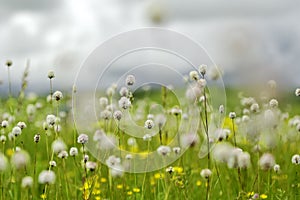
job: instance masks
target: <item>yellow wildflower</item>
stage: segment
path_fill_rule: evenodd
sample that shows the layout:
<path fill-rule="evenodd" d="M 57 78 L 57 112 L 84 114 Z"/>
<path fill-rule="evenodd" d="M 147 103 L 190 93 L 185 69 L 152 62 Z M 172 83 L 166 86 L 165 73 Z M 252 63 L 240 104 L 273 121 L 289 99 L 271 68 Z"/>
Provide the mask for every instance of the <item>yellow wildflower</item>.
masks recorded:
<path fill-rule="evenodd" d="M 117 187 L 117 189 L 122 189 L 123 187 L 123 185 L 122 184 L 118 184 Z"/>
<path fill-rule="evenodd" d="M 183 173 L 183 168 L 181 167 L 176 167 L 176 166 L 172 169 L 174 169 L 174 171 L 180 174 Z"/>
<path fill-rule="evenodd" d="M 164 174 L 160 173 L 155 173 L 154 176 L 155 179 L 159 179 L 164 178 Z"/>
<path fill-rule="evenodd" d="M 44 194 L 42 194 L 39 196 L 43 199 L 46 199 L 47 198 L 46 194 L 42 193 Z"/>
<path fill-rule="evenodd" d="M 199 179 L 196 183 L 197 186 L 201 186 L 202 183 Z"/>
<path fill-rule="evenodd" d="M 268 196 L 265 194 L 261 194 L 260 197 L 262 199 L 267 199 Z"/>
<path fill-rule="evenodd" d="M 100 182 L 104 183 L 107 182 L 107 179 L 102 177 L 100 180 Z"/>

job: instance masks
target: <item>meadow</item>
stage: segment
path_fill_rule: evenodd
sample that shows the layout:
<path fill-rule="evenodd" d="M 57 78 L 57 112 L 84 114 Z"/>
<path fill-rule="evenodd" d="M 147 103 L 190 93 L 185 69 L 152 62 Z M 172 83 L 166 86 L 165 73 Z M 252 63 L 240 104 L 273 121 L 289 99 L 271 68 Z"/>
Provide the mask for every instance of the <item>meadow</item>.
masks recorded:
<path fill-rule="evenodd" d="M 0 97 L 0 148 L 0 199 L 29 199 L 145 199 L 255 199 L 296 200 L 300 199 L 300 181 L 299 177 L 300 151 L 300 118 L 299 113 L 300 89 L 289 88 L 282 102 L 276 92 L 276 82 L 270 81 L 266 84 L 267 94 L 253 97 L 245 93 L 239 94 L 234 90 L 228 90 L 227 105 L 212 106 L 210 93 L 207 83 L 206 66 L 202 65 L 198 70 L 189 72 L 187 80 L 187 86 L 179 97 L 172 93 L 172 88 L 163 86 L 149 93 L 149 88 L 143 92 L 136 93 L 130 90 L 138 77 L 129 74 L 122 85 L 113 85 L 96 97 L 98 121 L 84 131 L 79 130 L 72 113 L 76 108 L 74 103 L 77 91 L 75 85 L 71 91 L 61 92 L 59 86 L 53 87 L 55 80 L 55 72 L 51 71 L 45 75 L 45 82 L 49 82 L 49 95 L 45 97 L 30 93 L 26 88 L 30 81 L 27 68 L 24 73 L 19 95 L 12 96 L 10 83 L 7 89 L 8 93 Z M 139 128 L 135 131 L 141 137 L 134 137 L 129 134 L 132 120 Z M 9 60 L 6 65 L 8 71 L 14 65 Z M 295 107 L 286 108 L 287 103 Z M 183 99 L 179 103 L 178 98 Z"/>

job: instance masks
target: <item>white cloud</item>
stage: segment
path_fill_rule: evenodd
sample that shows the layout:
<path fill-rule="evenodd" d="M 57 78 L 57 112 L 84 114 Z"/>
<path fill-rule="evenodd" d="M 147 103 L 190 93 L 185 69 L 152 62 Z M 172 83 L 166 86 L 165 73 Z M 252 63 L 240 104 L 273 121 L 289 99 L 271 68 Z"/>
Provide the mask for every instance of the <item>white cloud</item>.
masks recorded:
<path fill-rule="evenodd" d="M 299 74 L 299 68 L 295 67 L 299 63 L 300 47 L 300 26 L 297 20 L 300 16 L 300 10 L 299 3 L 294 1 L 272 1 L 248 0 L 243 2 L 236 0 L 225 1 L 209 0 L 202 1 L 194 0 L 187 1 L 173 0 L 156 1 L 122 0 L 115 0 L 99 1 L 95 0 L 84 2 L 78 0 L 70 1 L 43 1 L 25 0 L 21 2 L 16 0 L 10 1 L 0 0 L 0 41 L 1 45 L 0 54 L 0 63 L 4 63 L 6 59 L 12 59 L 19 69 L 14 69 L 13 79 L 15 84 L 19 84 L 23 66 L 27 58 L 31 58 L 31 76 L 32 88 L 45 88 L 49 85 L 45 78 L 48 70 L 54 68 L 57 72 L 56 82 L 70 88 L 77 69 L 90 52 L 102 42 L 114 35 L 124 31 L 147 26 L 158 26 L 170 28 L 185 33 L 204 45 L 218 64 L 225 68 L 229 80 L 235 80 L 230 75 L 237 68 L 244 72 L 245 81 L 254 67 L 261 71 L 266 71 L 264 76 L 271 68 L 274 76 L 282 76 L 283 70 L 288 77 L 292 77 L 286 80 L 292 84 L 300 83 L 295 74 Z M 152 23 L 153 15 L 162 14 L 162 24 Z M 6 81 L 6 69 L 2 67 L 0 71 L 0 79 Z M 153 5 L 162 6 L 163 13 L 153 12 Z"/>

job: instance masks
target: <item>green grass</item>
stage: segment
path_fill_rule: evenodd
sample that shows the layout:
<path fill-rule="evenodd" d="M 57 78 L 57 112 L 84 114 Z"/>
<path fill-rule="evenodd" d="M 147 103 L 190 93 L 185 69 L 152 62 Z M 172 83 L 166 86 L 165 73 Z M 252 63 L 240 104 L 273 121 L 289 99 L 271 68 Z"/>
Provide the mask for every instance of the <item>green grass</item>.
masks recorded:
<path fill-rule="evenodd" d="M 78 133 L 72 119 L 70 99 L 71 92 L 64 94 L 64 98 L 58 103 L 54 101 L 51 105 L 44 96 L 31 100 L 24 97 L 0 98 L 0 122 L 9 118 L 9 126 L 5 128 L 1 127 L 1 134 L 6 136 L 7 140 L 0 144 L 0 151 L 8 160 L 7 169 L 0 171 L 1 177 L 0 199 L 132 199 L 205 199 L 208 192 L 210 199 L 250 199 L 256 192 L 261 199 L 299 199 L 299 165 L 292 164 L 291 159 L 294 154 L 299 154 L 299 144 L 300 136 L 295 127 L 290 127 L 287 120 L 276 119 L 276 126 L 266 129 L 259 118 L 264 109 L 259 113 L 252 113 L 248 115 L 254 122 L 250 124 L 245 123 L 235 124 L 236 130 L 237 147 L 250 154 L 251 165 L 244 169 L 238 167 L 230 169 L 226 163 L 217 162 L 214 157 L 199 157 L 199 152 L 206 143 L 204 110 L 202 114 L 202 122 L 198 123 L 197 134 L 200 140 L 173 163 L 158 170 L 142 174 L 125 173 L 120 177 L 112 177 L 107 166 L 88 152 L 84 153 L 80 151 L 82 145 L 77 143 Z M 159 90 L 149 93 L 138 91 L 134 94 L 134 100 L 129 112 L 132 116 L 143 115 L 135 122 L 142 126 L 146 120 L 151 106 L 156 103 L 164 106 L 164 114 L 168 120 L 162 130 L 164 145 L 168 145 L 170 140 L 166 140 L 166 134 L 171 139 L 176 137 L 177 132 L 176 117 L 169 112 L 174 106 L 179 105 L 178 99 L 170 92 L 163 93 Z M 155 151 L 160 145 L 159 135 L 153 137 L 148 148 L 145 141 L 137 138 L 137 144 L 133 149 L 125 141 L 129 139 L 128 135 L 117 132 L 117 122 L 112 118 L 107 120 L 101 119 L 93 125 L 93 131 L 87 132 L 91 143 L 95 129 L 103 129 L 108 134 L 120 138 L 122 149 L 147 156 L 147 151 Z M 51 148 L 51 143 L 59 137 L 67 144 L 66 152 L 73 146 L 79 149 L 79 154 L 75 157 L 70 156 L 65 159 L 58 158 Z M 299 99 L 288 93 L 278 97 L 279 107 L 285 112 L 289 112 L 291 117 L 295 114 L 299 114 Z M 227 112 L 234 111 L 241 117 L 242 107 L 238 96 L 239 90 L 227 88 Z M 271 153 L 281 168 L 280 172 L 275 173 L 272 167 L 268 170 L 261 170 L 258 164 L 259 158 L 266 152 Z M 9 162 L 16 151 L 16 147 L 19 147 L 30 155 L 30 161 L 18 170 Z M 52 128 L 44 129 L 43 125 L 48 114 L 56 114 L 65 111 L 66 116 L 61 116 L 60 122 L 55 122 L 62 127 L 59 133 Z M 211 151 L 220 144 L 225 143 L 229 144 L 233 147 L 233 133 L 231 120 L 226 117 L 219 128 L 229 128 L 231 132 L 228 138 L 221 142 L 216 140 L 211 145 Z M 38 179 L 40 171 L 52 169 L 56 175 L 55 184 L 39 184 Z M 27 126 L 15 140 L 9 140 L 8 135 L 20 120 L 25 122 Z M 89 160 L 98 163 L 95 171 L 88 171 L 82 161 L 84 154 L 89 155 Z M 255 126 L 261 139 L 254 142 L 248 138 L 247 131 Z M 208 180 L 200 176 L 201 170 L 207 168 L 207 162 L 211 162 L 210 169 L 213 175 Z M 32 187 L 21 188 L 22 177 L 30 176 L 34 179 Z M 37 105 L 37 103 L 44 105 L 35 111 L 32 115 L 28 115 L 26 111 L 28 105 Z M 33 142 L 34 135 L 39 133 L 42 139 L 37 143 Z M 179 108 L 185 113 L 188 111 L 189 102 Z M 58 164 L 54 168 L 49 167 L 49 162 L 52 158 Z M 261 148 L 260 152 L 254 152 L 253 147 L 258 144 Z M 212 112 L 208 112 L 208 121 L 214 121 Z M 194 104 L 203 110 L 206 106 L 202 103 Z M 262 138 L 272 136 L 272 145 L 268 145 L 269 140 Z M 175 170 L 171 173 L 165 171 L 170 165 Z M 182 130 L 180 134 L 187 133 L 190 130 Z M 119 95 L 115 95 L 115 103 L 119 99 Z M 138 107 L 140 102 L 145 103 Z M 126 120 L 120 122 L 127 124 Z M 184 91 L 180 95 L 184 96 Z M 190 122 L 192 117 L 188 117 Z"/>

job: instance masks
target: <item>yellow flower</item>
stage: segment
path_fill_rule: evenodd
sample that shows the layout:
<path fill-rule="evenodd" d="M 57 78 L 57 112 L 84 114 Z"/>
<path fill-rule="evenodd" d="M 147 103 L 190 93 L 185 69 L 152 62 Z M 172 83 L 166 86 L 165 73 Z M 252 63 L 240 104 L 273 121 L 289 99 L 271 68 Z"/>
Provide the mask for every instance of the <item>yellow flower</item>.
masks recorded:
<path fill-rule="evenodd" d="M 14 152 L 13 149 L 10 148 L 6 150 L 6 155 L 9 157 L 11 157 Z"/>
<path fill-rule="evenodd" d="M 202 183 L 199 179 L 196 183 L 197 186 L 201 186 Z"/>
<path fill-rule="evenodd" d="M 155 185 L 155 181 L 153 177 L 151 177 L 150 182 L 151 185 Z"/>
<path fill-rule="evenodd" d="M 164 178 L 164 174 L 160 173 L 156 173 L 155 175 L 154 173 L 154 178 L 157 179 L 159 179 Z"/>
<path fill-rule="evenodd" d="M 96 200 L 100 200 L 102 198 L 100 196 L 96 196 L 95 199 Z"/>
<path fill-rule="evenodd" d="M 46 199 L 47 198 L 46 194 L 42 194 L 39 196 L 43 199 Z"/>
<path fill-rule="evenodd" d="M 140 189 L 138 188 L 133 188 L 133 192 L 138 193 L 140 192 Z"/>
<path fill-rule="evenodd" d="M 98 189 L 96 190 L 95 188 L 92 193 L 94 194 L 92 195 L 97 195 L 101 193 L 102 192 Z"/>
<path fill-rule="evenodd" d="M 82 190 L 88 190 L 90 187 L 88 183 L 88 181 L 86 181 L 85 183 L 84 181 L 84 185 L 79 189 Z"/>
<path fill-rule="evenodd" d="M 253 190 L 252 192 L 248 192 L 247 195 L 249 197 L 253 196 L 255 194 Z"/>
<path fill-rule="evenodd" d="M 228 129 L 233 130 L 232 121 L 229 117 L 227 117 L 224 119 L 223 126 L 225 128 L 230 128 Z M 235 123 L 235 131 L 237 131 L 237 127 Z M 234 134 L 232 133 L 230 136 L 231 136 Z"/>
<path fill-rule="evenodd" d="M 117 187 L 117 189 L 122 189 L 123 187 L 123 185 L 122 184 L 118 184 Z"/>
<path fill-rule="evenodd" d="M 128 191 L 127 194 L 127 195 L 131 196 L 133 194 L 132 191 Z"/>
<path fill-rule="evenodd" d="M 102 177 L 100 180 L 100 182 L 104 183 L 107 182 L 107 179 Z"/>
<path fill-rule="evenodd" d="M 174 169 L 174 171 L 180 174 L 183 172 L 183 168 L 181 167 L 176 167 L 176 166 L 172 169 Z"/>
<path fill-rule="evenodd" d="M 260 197 L 262 199 L 267 199 L 268 196 L 265 194 L 261 194 Z"/>

